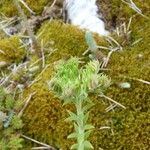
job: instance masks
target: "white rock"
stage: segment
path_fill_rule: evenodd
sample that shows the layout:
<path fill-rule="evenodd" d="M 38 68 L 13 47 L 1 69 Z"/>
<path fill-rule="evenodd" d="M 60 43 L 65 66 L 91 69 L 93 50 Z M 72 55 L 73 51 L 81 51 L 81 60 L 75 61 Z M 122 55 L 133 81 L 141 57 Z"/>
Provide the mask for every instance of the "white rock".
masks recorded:
<path fill-rule="evenodd" d="M 82 29 L 88 29 L 90 31 L 95 32 L 103 36 L 109 35 L 107 34 L 109 33 L 106 29 L 105 31 L 105 26 L 104 22 L 100 19 L 97 12 L 98 12 L 98 7 L 96 5 L 96 0 L 66 0 L 65 3 L 68 16 L 69 21 L 70 20 L 73 25 L 77 25 L 78 26 Z"/>

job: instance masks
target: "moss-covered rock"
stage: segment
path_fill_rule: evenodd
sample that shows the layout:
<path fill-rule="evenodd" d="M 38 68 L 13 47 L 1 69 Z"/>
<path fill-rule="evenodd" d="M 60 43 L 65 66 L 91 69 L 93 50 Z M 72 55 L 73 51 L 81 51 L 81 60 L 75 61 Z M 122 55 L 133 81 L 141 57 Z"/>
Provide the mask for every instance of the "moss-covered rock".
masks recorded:
<path fill-rule="evenodd" d="M 25 53 L 26 53 L 24 48 L 21 48 L 21 44 L 19 38 L 15 36 L 13 36 L 11 37 L 6 39 L 0 40 L 0 62 L 13 63 L 13 62 L 17 63 L 23 59 L 25 55 Z"/>
<path fill-rule="evenodd" d="M 107 101 L 99 97 L 90 96 L 93 101 L 94 101 L 95 105 L 92 109 L 90 115 L 90 121 L 95 127 L 94 131 L 91 135 L 91 140 L 95 150 L 98 150 L 100 147 L 107 150 L 148 150 L 149 148 L 150 139 L 148 134 L 150 129 L 149 125 L 150 123 L 150 113 L 149 109 L 150 101 L 149 93 L 150 89 L 149 85 L 142 82 L 138 79 L 149 80 L 150 69 L 149 68 L 150 54 L 149 50 L 150 28 L 149 30 L 150 21 L 139 15 L 135 15 L 131 24 L 131 32 L 130 44 L 128 45 L 121 51 L 114 52 L 109 61 L 108 68 L 109 69 L 104 72 L 112 78 L 112 84 L 109 90 L 105 94 L 124 105 L 126 107 L 125 111 L 117 106 L 113 111 L 107 113 L 105 109 L 111 104 Z M 51 92 L 48 89 L 47 81 L 49 81 L 53 75 L 53 68 L 54 62 L 62 58 L 66 59 L 72 56 L 76 56 L 83 57 L 82 53 L 88 48 L 84 38 L 84 33 L 75 27 L 56 21 L 51 22 L 45 22 L 38 32 L 40 41 L 44 42 L 44 48 L 47 52 L 46 57 L 46 64 L 48 65 L 40 75 L 35 78 L 35 83 L 24 91 L 24 98 L 28 97 L 31 93 L 36 92 L 36 93 L 32 98 L 23 116 L 24 124 L 24 128 L 23 130 L 24 134 L 41 141 L 62 149 L 64 150 L 68 150 L 73 141 L 67 140 L 67 135 L 72 132 L 73 128 L 72 124 L 64 121 L 67 116 L 66 109 L 73 109 L 71 105 L 63 107 L 61 101 Z M 113 0 L 108 5 L 108 1 L 104 0 L 101 1 L 102 11 L 107 12 L 106 19 L 110 22 L 110 26 L 115 26 L 123 22 L 128 22 L 129 18 L 136 13 L 119 0 Z M 145 15 L 149 16 L 148 12 L 147 12 L 150 5 L 150 2 L 145 0 L 140 0 L 136 3 L 142 10 Z M 120 87 L 120 83 L 123 83 L 127 82 L 132 86 L 126 89 Z M 96 38 L 98 43 L 102 45 L 106 44 L 102 38 Z M 35 144 L 28 142 L 24 149 L 28 149 Z M 99 129 L 103 126 L 110 126 L 112 129 Z M 55 49 L 55 52 L 49 56 L 48 54 Z M 136 43 L 140 38 L 142 40 Z"/>
<path fill-rule="evenodd" d="M 120 25 L 121 23 L 128 22 L 129 18 L 135 16 L 137 16 L 137 14 L 133 9 L 129 7 L 130 6 L 124 3 L 120 0 L 97 0 L 98 6 L 99 4 L 100 12 L 101 12 L 104 19 L 107 25 L 108 30 L 113 29 Z M 144 0 L 135 0 L 133 1 L 141 10 L 143 14 L 149 16 L 149 13 L 150 1 Z"/>
<path fill-rule="evenodd" d="M 64 142 L 60 143 L 60 141 L 63 141 L 72 130 L 72 124 L 71 126 L 63 120 L 67 117 L 66 109 L 62 105 L 62 104 L 48 89 L 47 80 L 48 82 L 53 74 L 53 68 L 54 62 L 60 59 L 66 59 L 72 56 L 79 56 L 81 57 L 83 52 L 87 49 L 87 45 L 84 38 L 84 33 L 80 30 L 75 27 L 63 23 L 58 21 L 52 21 L 52 22 L 44 24 L 39 31 L 39 34 L 42 33 L 40 37 L 44 44 L 45 48 L 56 50 L 52 55 L 47 58 L 46 62 L 51 65 L 43 72 L 42 77 L 40 81 L 33 85 L 32 87 L 25 91 L 25 95 L 29 95 L 32 91 L 37 91 L 37 92 L 26 111 L 24 115 L 25 126 L 24 130 L 29 136 L 34 133 L 35 137 L 40 140 L 49 143 L 53 143 L 56 147 L 60 147 L 65 149 L 70 147 L 70 140 L 64 143 Z M 103 39 L 97 37 L 97 42 L 102 44 L 106 43 Z M 32 121 L 30 119 L 32 115 Z"/>
<path fill-rule="evenodd" d="M 114 150 L 119 149 L 129 149 L 133 150 L 138 149 L 148 149 L 149 140 L 148 135 L 149 112 L 148 108 L 149 104 L 149 92 L 150 88 L 149 85 L 135 80 L 140 79 L 148 80 L 150 71 L 148 68 L 149 64 L 149 58 L 148 43 L 150 34 L 150 30 L 148 28 L 149 21 L 147 21 L 142 25 L 143 31 L 136 33 L 138 28 L 133 28 L 134 39 L 141 37 L 144 39 L 138 44 L 131 47 L 127 47 L 121 51 L 114 53 L 111 58 L 106 72 L 112 79 L 112 85 L 106 94 L 110 97 L 123 104 L 127 110 L 123 110 L 117 107 L 114 112 L 105 112 L 106 107 L 109 106 L 109 102 L 103 103 L 102 98 L 90 96 L 96 105 L 91 109 L 90 120 L 95 127 L 95 130 L 91 136 L 91 140 L 94 146 L 94 149 L 97 150 L 101 147 L 105 149 L 110 149 Z M 69 149 L 73 141 L 67 140 L 67 135 L 72 132 L 74 126 L 64 121 L 67 116 L 66 109 L 72 109 L 72 106 L 63 107 L 59 99 L 56 98 L 53 93 L 48 90 L 47 82 L 53 74 L 53 68 L 54 62 L 62 58 L 66 59 L 71 56 L 77 56 L 82 57 L 82 54 L 87 48 L 84 37 L 84 33 L 79 30 L 75 27 L 58 22 L 52 22 L 44 24 L 39 31 L 41 34 L 40 38 L 43 42 L 46 48 L 57 49 L 52 55 L 48 57 L 46 62 L 51 65 L 41 74 L 41 79 L 25 91 L 25 96 L 27 96 L 31 93 L 36 91 L 37 92 L 33 97 L 24 115 L 24 124 L 25 122 L 24 132 L 29 136 L 64 150 Z M 118 85 L 123 82 L 127 82 L 131 84 L 131 88 L 127 89 L 123 89 Z M 100 126 L 109 126 L 113 129 L 100 130 Z M 98 43 L 104 44 L 104 40 L 99 37 Z"/>
<path fill-rule="evenodd" d="M 11 17 L 17 14 L 18 14 L 17 10 L 14 4 L 13 0 L 1 0 L 0 5 L 0 12 L 4 14 L 9 17 Z M 31 9 L 37 14 L 40 14 L 43 10 L 45 5 L 46 6 L 49 2 L 53 2 L 49 0 L 26 0 L 26 2 Z"/>

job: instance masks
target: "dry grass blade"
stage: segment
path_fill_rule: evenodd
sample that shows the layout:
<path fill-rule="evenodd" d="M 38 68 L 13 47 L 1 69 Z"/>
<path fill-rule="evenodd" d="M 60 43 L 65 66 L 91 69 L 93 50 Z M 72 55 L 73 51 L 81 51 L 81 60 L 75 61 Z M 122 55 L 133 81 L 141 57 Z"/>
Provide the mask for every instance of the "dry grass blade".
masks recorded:
<path fill-rule="evenodd" d="M 41 44 L 41 48 L 42 60 L 42 68 L 46 67 L 45 66 L 45 61 L 44 48 L 44 44 L 42 39 Z"/>
<path fill-rule="evenodd" d="M 5 52 L 4 51 L 0 49 L 0 53 L 5 54 Z"/>
<path fill-rule="evenodd" d="M 18 114 L 18 117 L 21 117 L 23 113 L 30 101 L 32 97 L 32 96 L 36 94 L 36 92 L 35 92 L 31 94 L 30 94 L 28 98 L 25 103 L 25 104 L 21 110 Z"/>
<path fill-rule="evenodd" d="M 124 2 L 126 4 L 135 11 L 142 16 L 148 19 L 150 19 L 142 13 L 141 9 L 139 9 L 135 3 L 131 0 L 122 0 L 122 2 Z"/>
<path fill-rule="evenodd" d="M 102 64 L 101 68 L 102 68 L 106 67 L 112 54 L 114 51 L 110 51 Z"/>
<path fill-rule="evenodd" d="M 150 82 L 148 81 L 146 81 L 142 79 L 131 78 L 134 80 L 136 80 L 143 83 L 150 85 Z"/>
<path fill-rule="evenodd" d="M 105 49 L 110 50 L 110 51 L 104 61 L 101 67 L 101 68 L 106 67 L 108 63 L 113 52 L 117 51 L 118 50 L 122 50 L 122 48 L 120 44 L 112 37 L 111 36 L 107 36 L 106 39 L 109 43 L 111 46 L 107 48 L 108 47 L 105 48 L 104 46 Z"/>
<path fill-rule="evenodd" d="M 114 109 L 117 105 L 118 104 L 112 104 L 104 110 L 107 112 L 108 112 Z"/>
<path fill-rule="evenodd" d="M 19 12 L 22 19 L 23 20 L 22 25 L 26 30 L 32 42 L 32 50 L 40 59 L 41 57 L 41 55 L 40 46 L 35 35 L 34 34 L 31 28 L 30 29 L 30 25 L 29 25 L 27 17 L 24 12 L 20 5 L 19 1 L 21 0 L 13 0 L 16 7 L 18 11 Z"/>
<path fill-rule="evenodd" d="M 132 18 L 131 16 L 127 25 L 125 22 L 118 27 L 117 27 L 115 31 L 118 36 L 126 35 L 128 37 L 131 33 L 130 27 L 132 22 Z"/>
<path fill-rule="evenodd" d="M 99 95 L 99 96 L 104 98 L 116 104 L 124 109 L 126 109 L 126 107 L 119 103 L 107 96 L 103 95 Z"/>
<path fill-rule="evenodd" d="M 133 46 L 137 44 L 143 40 L 143 38 L 140 38 L 138 39 L 132 43 L 132 47 Z"/>
<path fill-rule="evenodd" d="M 55 4 L 57 0 L 54 0 L 50 7 L 50 8 L 54 7 Z"/>
<path fill-rule="evenodd" d="M 50 148 L 48 147 L 34 147 L 30 149 L 34 150 L 50 150 Z"/>
<path fill-rule="evenodd" d="M 52 150 L 57 150 L 55 148 L 47 144 L 43 143 L 31 138 L 24 135 L 21 135 L 21 137 L 22 137 L 33 142 L 43 146 Z"/>
<path fill-rule="evenodd" d="M 0 16 L 0 30 L 1 30 L 8 36 L 12 36 L 11 32 L 10 34 L 10 29 L 9 28 L 13 26 L 13 24 L 17 22 L 18 20 L 18 18 L 16 17 L 11 17 L 11 18 Z"/>
<path fill-rule="evenodd" d="M 110 50 L 114 50 L 114 51 L 118 50 L 122 50 L 122 48 L 120 44 L 112 37 L 111 36 L 107 36 L 106 39 L 108 42 L 112 44 L 113 43 L 117 44 L 116 45 L 116 47 L 115 48 L 111 48 Z"/>
<path fill-rule="evenodd" d="M 133 77 L 131 77 L 120 75 L 119 77 L 133 80 L 141 82 L 145 84 L 146 84 L 150 85 L 150 81 L 148 81 L 141 79 Z"/>
<path fill-rule="evenodd" d="M 36 13 L 32 10 L 31 9 L 23 0 L 19 0 L 27 9 L 30 13 L 35 15 Z"/>
<path fill-rule="evenodd" d="M 104 127 L 100 127 L 100 130 L 106 129 L 110 129 L 110 127 L 108 126 L 102 126 Z"/>

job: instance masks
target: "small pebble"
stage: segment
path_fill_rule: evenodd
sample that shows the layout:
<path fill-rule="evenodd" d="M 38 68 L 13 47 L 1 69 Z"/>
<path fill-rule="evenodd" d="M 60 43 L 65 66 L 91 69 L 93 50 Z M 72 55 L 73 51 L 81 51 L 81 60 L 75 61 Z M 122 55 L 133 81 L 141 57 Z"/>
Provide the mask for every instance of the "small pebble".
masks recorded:
<path fill-rule="evenodd" d="M 127 89 L 131 88 L 131 84 L 128 82 L 123 82 L 119 84 L 119 87 L 126 89 Z"/>

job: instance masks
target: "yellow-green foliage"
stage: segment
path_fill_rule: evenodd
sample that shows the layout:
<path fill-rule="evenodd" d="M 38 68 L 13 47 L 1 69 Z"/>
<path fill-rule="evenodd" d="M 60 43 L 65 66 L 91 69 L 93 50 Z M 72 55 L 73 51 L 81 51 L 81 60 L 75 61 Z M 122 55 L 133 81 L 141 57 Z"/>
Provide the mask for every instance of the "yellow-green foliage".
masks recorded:
<path fill-rule="evenodd" d="M 50 63 L 60 59 L 63 58 L 70 56 L 81 56 L 81 55 L 88 47 L 85 41 L 84 34 L 82 31 L 77 28 L 70 25 L 65 24 L 60 21 L 54 21 L 50 22 L 46 22 L 41 28 L 38 33 L 40 36 L 41 41 L 43 41 L 45 49 L 46 48 L 51 48 L 56 51 L 54 52 L 54 56 L 50 57 Z M 96 41 L 99 43 L 97 44 L 106 45 L 106 41 L 103 40 L 105 39 L 99 38 L 95 34 Z"/>
<path fill-rule="evenodd" d="M 35 14 L 40 14 L 48 2 L 49 3 L 53 1 L 51 0 L 26 0 L 27 3 L 30 8 L 35 12 L 37 13 Z"/>
<path fill-rule="evenodd" d="M 111 87 L 106 94 L 110 97 L 121 103 L 128 108 L 126 110 L 118 111 L 106 114 L 99 114 L 99 108 L 93 109 L 92 116 L 92 122 L 95 122 L 98 127 L 102 125 L 99 118 L 94 116 L 99 116 L 100 119 L 104 117 L 108 119 L 105 120 L 109 120 L 109 124 L 111 124 L 114 134 L 109 130 L 105 130 L 95 131 L 95 137 L 93 142 L 97 140 L 97 145 L 98 145 L 105 149 L 118 150 L 126 149 L 135 150 L 149 150 L 149 145 L 150 139 L 148 133 L 150 128 L 148 127 L 150 115 L 149 111 L 150 99 L 149 94 L 150 86 L 141 82 L 140 82 L 135 79 L 141 79 L 149 81 L 149 76 L 150 72 L 149 65 L 150 57 L 149 44 L 150 34 L 150 30 L 148 26 L 150 26 L 150 21 L 145 21 L 145 24 L 139 24 L 144 20 L 138 17 L 139 21 L 138 23 L 134 22 L 133 33 L 134 37 L 131 37 L 135 40 L 140 39 L 138 38 L 143 38 L 143 40 L 134 46 L 128 47 L 121 52 L 115 53 L 113 54 L 109 64 L 109 69 L 108 74 L 112 79 L 113 83 Z M 119 84 L 123 82 L 128 82 L 131 84 L 131 88 L 127 89 L 123 89 L 119 87 Z M 95 148 L 98 149 L 98 147 Z"/>
<path fill-rule="evenodd" d="M 2 40 L 5 36 L 6 38 L 6 35 L 1 29 L 0 32 L 0 40 Z"/>
<path fill-rule="evenodd" d="M 112 55 L 108 68 L 109 70 L 105 72 L 112 78 L 112 85 L 106 93 L 108 96 L 123 104 L 128 109 L 124 110 L 117 107 L 114 112 L 105 113 L 105 108 L 109 106 L 109 103 L 103 103 L 101 98 L 91 96 L 91 97 L 95 104 L 90 114 L 90 122 L 95 126 L 95 130 L 91 136 L 91 140 L 95 150 L 97 150 L 101 147 L 105 149 L 117 150 L 126 149 L 134 150 L 138 149 L 147 150 L 149 141 L 148 134 L 149 126 L 148 126 L 150 114 L 148 112 L 148 107 L 150 104 L 150 97 L 148 97 L 150 89 L 149 85 L 143 83 L 129 78 L 140 78 L 146 80 L 148 80 L 150 72 L 148 63 L 150 54 L 149 49 L 149 44 L 150 30 L 148 27 L 150 23 L 149 21 L 143 21 L 139 15 L 138 19 L 144 22 L 140 27 L 133 26 L 133 40 L 140 38 L 144 38 L 140 43 L 130 47 L 126 47 L 123 51 L 117 52 Z M 53 62 L 62 58 L 67 58 L 72 55 L 82 57 L 82 54 L 87 47 L 84 37 L 84 33 L 80 31 L 76 28 L 53 20 L 51 23 L 45 23 L 38 32 L 42 33 L 40 37 L 43 42 L 45 47 L 56 49 L 56 50 L 52 55 L 47 58 L 47 64 L 51 64 L 42 74 L 40 80 L 27 89 L 24 93 L 25 97 L 29 96 L 32 92 L 36 92 L 24 114 L 24 121 L 25 125 L 24 129 L 24 133 L 31 137 L 59 148 L 66 150 L 69 148 L 73 141 L 68 140 L 66 136 L 73 131 L 73 126 L 70 124 L 64 121 L 67 116 L 66 109 L 72 109 L 72 106 L 63 107 L 61 102 L 55 97 L 53 93 L 48 90 L 47 82 L 53 74 Z M 123 82 L 128 82 L 131 84 L 131 88 L 127 89 L 123 89 L 118 86 Z M 112 130 L 108 129 L 100 130 L 100 126 L 110 126 Z M 99 43 L 104 43 L 100 37 Z M 139 31 L 140 28 L 144 30 Z"/>
<path fill-rule="evenodd" d="M 16 7 L 15 6 L 13 0 L 1 0 L 0 3 L 0 12 L 6 15 L 7 16 L 11 17 L 12 16 L 16 15 L 17 13 Z M 35 12 L 37 13 L 35 14 L 40 14 L 44 8 L 45 5 L 49 2 L 51 2 L 51 0 L 27 0 L 25 1 L 31 9 Z"/>
<path fill-rule="evenodd" d="M 13 3 L 13 0 L 1 0 L 0 3 L 0 12 L 7 16 L 13 16 L 17 14 L 17 11 Z"/>
<path fill-rule="evenodd" d="M 0 51 L 1 49 L 0 56 L 0 61 L 5 61 L 3 62 L 10 63 L 14 62 L 18 63 L 21 59 L 23 59 L 25 55 L 25 50 L 22 48 L 20 48 L 21 44 L 18 37 L 12 36 L 11 38 L 7 38 L 7 39 L 0 40 Z"/>
<path fill-rule="evenodd" d="M 71 56 L 83 56 L 81 55 L 87 48 L 87 46 L 84 37 L 84 33 L 82 32 L 78 29 L 77 28 L 70 25 L 65 25 L 64 23 L 56 21 L 52 21 L 51 23 L 45 23 L 41 28 L 38 34 L 43 33 L 40 37 L 41 41 L 42 39 L 45 47 L 56 49 L 56 50 L 51 56 L 47 58 L 47 64 L 51 64 L 44 72 L 40 81 L 35 84 L 25 92 L 25 95 L 29 95 L 29 94 L 34 91 L 38 91 L 37 92 L 26 111 L 24 118 L 26 128 L 24 128 L 24 131 L 29 135 L 33 133 L 35 134 L 35 138 L 39 138 L 39 140 L 55 144 L 55 146 L 62 147 L 67 148 L 65 147 L 70 147 L 70 145 L 68 145 L 69 140 L 65 143 L 59 141 L 63 141 L 68 135 L 68 134 L 72 132 L 73 126 L 67 126 L 70 125 L 63 120 L 67 117 L 66 109 L 62 106 L 62 104 L 48 89 L 47 80 L 48 82 L 53 74 L 53 63 L 58 60 L 62 58 L 66 59 L 70 57 Z M 97 39 L 98 43 L 104 44 L 103 43 L 105 42 L 101 38 Z M 32 115 L 32 120 L 31 118 Z"/>
<path fill-rule="evenodd" d="M 127 110 L 123 110 L 117 106 L 114 111 L 106 113 L 104 109 L 110 105 L 104 99 L 92 96 L 91 97 L 95 104 L 90 114 L 90 122 L 95 126 L 95 130 L 91 135 L 91 140 L 95 150 L 98 150 L 100 147 L 106 150 L 148 150 L 150 141 L 149 134 L 150 115 L 149 111 L 150 101 L 149 93 L 150 89 L 149 85 L 143 83 L 136 80 L 137 79 L 149 80 L 150 69 L 149 68 L 150 54 L 149 50 L 150 28 L 150 21 L 138 15 L 136 15 L 133 19 L 131 26 L 132 31 L 130 45 L 120 51 L 113 54 L 109 62 L 108 69 L 105 73 L 112 78 L 112 84 L 109 90 L 104 94 L 123 104 Z M 69 25 L 65 25 L 60 22 L 53 21 L 50 23 L 46 22 L 41 28 L 38 33 L 40 36 L 40 42 L 42 39 L 47 52 L 52 49 L 57 49 L 51 56 L 47 55 L 46 62 L 49 65 L 40 76 L 39 80 L 36 82 L 24 92 L 24 97 L 28 97 L 31 93 L 36 92 L 36 93 L 32 98 L 23 116 L 25 126 L 24 127 L 24 134 L 25 134 L 38 140 L 60 148 L 64 150 L 68 150 L 73 141 L 68 140 L 67 137 L 73 130 L 73 126 L 70 124 L 64 121 L 67 117 L 66 109 L 73 109 L 72 106 L 67 106 L 63 107 L 61 102 L 55 97 L 53 93 L 49 91 L 47 83 L 53 75 L 53 63 L 61 58 L 67 59 L 72 55 L 82 57 L 82 54 L 87 48 L 84 37 L 84 33 L 80 31 L 76 28 Z M 126 5 L 121 2 L 121 0 L 112 0 L 107 7 L 108 1 L 104 0 L 102 10 L 107 10 L 108 18 L 105 18 L 112 23 L 114 18 L 116 17 L 117 24 L 124 21 L 127 22 L 131 15 L 136 13 Z M 144 0 L 137 1 L 133 1 L 144 11 L 142 12 L 149 17 L 148 10 L 150 1 Z M 128 82 L 131 84 L 131 88 L 127 89 L 120 88 L 119 84 L 123 82 Z M 112 130 L 108 129 L 100 130 L 100 126 L 110 126 Z M 142 41 L 132 46 L 131 44 L 142 37 Z M 104 41 L 100 38 L 96 40 L 103 45 Z M 28 143 L 25 148 L 29 145 Z"/>
<path fill-rule="evenodd" d="M 97 0 L 100 8 L 101 13 L 102 13 L 105 20 L 109 27 L 109 29 L 113 27 L 111 26 L 115 27 L 121 23 L 126 22 L 128 21 L 130 17 L 137 15 L 137 13 L 126 4 L 121 1 L 123 0 Z M 149 15 L 150 3 L 150 1 L 146 0 L 134 0 L 133 2 L 141 9 L 144 15 Z M 131 1 L 126 1 L 129 2 Z"/>
<path fill-rule="evenodd" d="M 15 113 L 17 107 L 16 103 L 17 101 L 13 99 L 13 94 L 7 93 L 1 86 L 0 88 L 0 122 L 0 149 L 3 150 L 8 150 L 10 149 L 17 150 L 21 148 L 22 148 L 22 143 L 23 139 L 20 138 L 19 128 L 20 129 L 21 129 L 23 124 L 22 125 L 22 121 Z"/>

